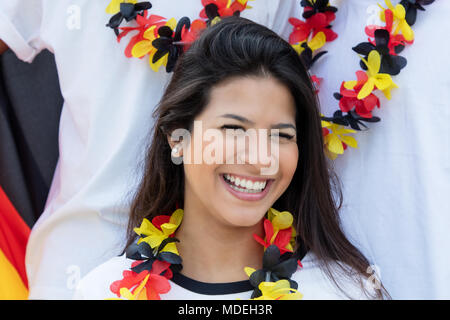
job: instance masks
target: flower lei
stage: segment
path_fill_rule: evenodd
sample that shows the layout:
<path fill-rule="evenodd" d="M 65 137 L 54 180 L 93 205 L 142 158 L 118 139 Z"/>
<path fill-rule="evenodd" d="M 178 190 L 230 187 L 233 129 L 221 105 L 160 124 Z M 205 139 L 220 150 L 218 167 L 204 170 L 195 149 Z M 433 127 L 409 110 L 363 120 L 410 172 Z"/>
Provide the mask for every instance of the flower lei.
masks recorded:
<path fill-rule="evenodd" d="M 406 65 L 408 60 L 399 55 L 407 45 L 411 45 L 414 41 L 414 34 L 411 27 L 416 22 L 417 10 L 426 11 L 422 6 L 431 4 L 435 0 L 403 0 L 394 7 L 390 0 L 384 0 L 387 7 L 381 6 L 380 19 L 385 22 L 384 26 L 369 25 L 365 28 L 365 32 L 368 37 L 368 42 L 363 42 L 352 48 L 360 57 L 360 66 L 362 70 L 356 71 L 357 80 L 343 81 L 338 93 L 334 93 L 334 97 L 339 101 L 339 109 L 335 111 L 331 117 L 322 116 L 322 126 L 326 155 L 333 160 L 339 155 L 343 154 L 347 147 L 357 148 L 357 140 L 350 135 L 368 127 L 363 122 L 379 122 L 380 118 L 371 114 L 375 107 L 380 108 L 380 100 L 374 92 L 381 91 L 388 100 L 391 98 L 391 89 L 398 87 L 391 77 L 399 74 Z M 315 4 L 323 4 L 328 1 L 315 0 Z M 310 1 L 302 1 L 302 4 Z M 300 35 L 305 36 L 306 32 Z"/>
<path fill-rule="evenodd" d="M 339 109 L 330 117 L 321 116 L 321 120 L 325 152 L 330 159 L 334 159 L 343 154 L 347 147 L 357 148 L 358 142 L 351 134 L 368 129 L 364 122 L 378 123 L 381 119 L 371 113 L 376 107 L 380 108 L 380 101 L 375 92 L 381 91 L 387 99 L 391 99 L 391 89 L 398 88 L 391 76 L 398 75 L 407 64 L 407 60 L 399 55 L 407 45 L 414 43 L 414 34 L 411 27 L 415 22 L 418 10 L 425 11 L 423 6 L 431 4 L 435 0 L 403 0 L 394 7 L 391 0 L 384 0 L 387 8 L 381 6 L 380 19 L 385 22 L 384 26 L 366 26 L 365 31 L 368 37 L 368 42 L 363 42 L 352 48 L 359 56 L 361 70 L 356 72 L 356 80 L 342 82 L 339 92 L 334 93 L 334 97 L 339 101 Z M 113 15 L 107 25 L 114 30 L 118 42 L 132 31 L 139 32 L 131 38 L 125 50 L 126 57 L 144 58 L 148 54 L 150 67 L 156 72 L 164 65 L 167 72 L 172 72 L 179 57 L 199 35 L 202 30 L 217 23 L 223 17 L 235 15 L 239 16 L 241 12 L 250 7 L 247 0 L 201 0 L 203 7 L 199 19 L 192 21 L 185 16 L 178 21 L 151 14 L 147 11 L 153 7 L 150 2 L 137 3 L 137 0 L 112 0 L 105 12 Z M 290 17 L 289 22 L 294 27 L 288 41 L 297 52 L 308 70 L 312 67 L 317 60 L 328 51 L 316 52 L 328 42 L 334 41 L 338 36 L 332 29 L 331 23 L 335 20 L 337 8 L 330 5 L 329 0 L 301 0 L 304 21 Z M 316 88 L 316 94 L 323 79 L 312 74 L 311 78 Z M 128 22 L 135 20 L 137 27 L 119 27 L 124 20 Z"/>
<path fill-rule="evenodd" d="M 120 298 L 130 300 L 160 300 L 160 295 L 169 292 L 171 288 L 169 280 L 173 277 L 174 272 L 180 272 L 182 268 L 182 261 L 175 243 L 180 241 L 173 236 L 183 219 L 183 209 L 177 209 L 170 215 L 161 215 L 153 218 L 151 222 L 147 219 L 143 219 L 141 227 L 133 229 L 139 237 L 138 241 L 130 246 L 126 251 L 126 258 L 134 260 L 130 270 L 123 271 L 123 279 L 111 283 L 110 290 Z M 293 221 L 292 215 L 286 211 L 280 212 L 270 207 L 264 222 L 265 235 L 263 239 L 254 233 L 254 239 L 264 246 L 263 266 L 259 271 L 249 267 L 244 268 L 251 284 L 255 288 L 251 296 L 252 300 L 295 300 L 300 299 L 304 296 L 298 291 L 298 284 L 290 278 L 297 268 L 302 266 L 301 262 L 293 252 L 296 234 L 295 229 L 292 225 Z"/>
<path fill-rule="evenodd" d="M 177 22 L 174 18 L 168 19 L 161 16 L 149 14 L 149 9 L 153 8 L 151 2 L 145 2 L 137 3 L 137 0 L 112 0 L 106 9 L 107 14 L 113 14 L 107 26 L 113 29 L 117 37 L 118 42 L 132 31 L 139 32 L 131 38 L 125 50 L 126 57 L 144 58 L 148 54 L 150 67 L 157 73 L 161 66 L 165 66 L 167 72 L 172 72 L 177 60 L 182 53 L 189 48 L 190 44 L 195 41 L 201 31 L 211 25 L 213 25 L 220 21 L 222 17 L 233 16 L 239 16 L 241 12 L 250 7 L 247 2 L 252 0 L 202 0 L 203 9 L 200 13 L 200 18 L 192 21 L 187 17 L 183 17 Z M 134 20 L 138 26 L 132 27 L 120 27 L 124 20 L 127 22 Z"/>

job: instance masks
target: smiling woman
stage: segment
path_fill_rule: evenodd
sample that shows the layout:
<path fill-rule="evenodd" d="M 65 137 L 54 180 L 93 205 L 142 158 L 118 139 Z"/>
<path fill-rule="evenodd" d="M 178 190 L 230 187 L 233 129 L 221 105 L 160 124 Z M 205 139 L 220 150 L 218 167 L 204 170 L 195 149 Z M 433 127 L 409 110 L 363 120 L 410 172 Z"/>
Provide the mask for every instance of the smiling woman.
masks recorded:
<path fill-rule="evenodd" d="M 81 281 L 75 298 L 100 299 L 116 295 L 123 298 L 204 299 L 212 298 L 299 299 L 381 298 L 387 295 L 380 282 L 369 283 L 365 277 L 370 263 L 346 238 L 339 225 L 338 208 L 332 193 L 333 187 L 343 200 L 335 176 L 328 167 L 324 153 L 319 107 L 309 75 L 296 52 L 289 44 L 267 28 L 242 18 L 230 17 L 206 30 L 177 63 L 173 76 L 155 113 L 156 121 L 146 160 L 145 172 L 131 208 L 126 255 L 115 258 L 96 268 Z M 204 152 L 214 143 L 214 162 L 184 161 L 181 166 L 173 162 L 173 157 L 184 158 Z M 256 131 L 259 138 L 252 143 L 234 144 L 235 140 L 245 141 L 250 130 Z M 190 133 L 190 139 L 173 140 L 172 132 L 183 129 Z M 263 161 L 260 149 L 268 151 L 269 162 Z M 264 169 L 274 164 L 276 169 L 267 174 Z M 205 139 L 206 132 L 212 132 L 215 139 Z M 173 212 L 171 217 L 163 215 Z"/>

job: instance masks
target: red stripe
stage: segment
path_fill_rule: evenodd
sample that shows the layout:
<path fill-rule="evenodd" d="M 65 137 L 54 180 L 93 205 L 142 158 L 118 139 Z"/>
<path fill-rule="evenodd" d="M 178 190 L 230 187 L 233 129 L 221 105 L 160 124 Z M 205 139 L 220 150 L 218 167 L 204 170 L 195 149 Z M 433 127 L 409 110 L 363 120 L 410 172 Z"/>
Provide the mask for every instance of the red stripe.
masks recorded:
<path fill-rule="evenodd" d="M 0 248 L 7 258 L 17 271 L 26 287 L 28 288 L 28 284 L 25 267 L 25 252 L 28 239 L 30 233 L 30 229 L 20 216 L 0 186 Z"/>

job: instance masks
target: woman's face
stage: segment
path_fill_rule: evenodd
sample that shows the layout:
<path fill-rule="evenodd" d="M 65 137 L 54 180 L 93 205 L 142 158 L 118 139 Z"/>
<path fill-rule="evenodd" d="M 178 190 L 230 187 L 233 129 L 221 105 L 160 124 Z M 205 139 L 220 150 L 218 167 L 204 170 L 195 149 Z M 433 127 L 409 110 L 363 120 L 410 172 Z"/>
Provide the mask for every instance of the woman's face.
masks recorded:
<path fill-rule="evenodd" d="M 244 77 L 230 79 L 214 87 L 211 92 L 209 102 L 201 114 L 196 117 L 189 145 L 183 148 L 185 180 L 185 203 L 189 201 L 189 206 L 206 213 L 208 217 L 228 226 L 247 227 L 256 225 L 264 216 L 267 211 L 289 186 L 297 166 L 298 152 L 295 117 L 296 113 L 294 100 L 288 88 L 273 78 L 269 77 Z"/>

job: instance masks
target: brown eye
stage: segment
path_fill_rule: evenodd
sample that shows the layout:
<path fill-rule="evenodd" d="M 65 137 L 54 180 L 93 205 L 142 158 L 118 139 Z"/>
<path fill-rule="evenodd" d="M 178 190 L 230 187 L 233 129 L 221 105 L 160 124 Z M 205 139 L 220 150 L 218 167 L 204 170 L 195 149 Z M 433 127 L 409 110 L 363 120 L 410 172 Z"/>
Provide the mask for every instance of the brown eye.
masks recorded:
<path fill-rule="evenodd" d="M 288 140 L 292 140 L 294 137 L 295 136 L 284 133 L 278 133 L 280 134 L 276 134 L 273 136 L 278 136 L 282 138 L 284 138 Z"/>
<path fill-rule="evenodd" d="M 223 130 L 224 129 L 229 129 L 236 130 L 240 129 L 245 131 L 243 127 L 238 125 L 224 125 L 220 128 Z"/>

